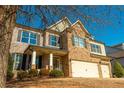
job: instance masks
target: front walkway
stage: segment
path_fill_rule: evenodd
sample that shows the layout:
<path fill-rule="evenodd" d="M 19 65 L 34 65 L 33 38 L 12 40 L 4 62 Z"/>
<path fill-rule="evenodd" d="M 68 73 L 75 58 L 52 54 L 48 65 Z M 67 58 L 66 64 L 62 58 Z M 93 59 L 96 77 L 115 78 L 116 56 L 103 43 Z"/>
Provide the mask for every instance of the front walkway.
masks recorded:
<path fill-rule="evenodd" d="M 113 78 L 109 79 L 97 79 L 91 78 L 93 79 L 89 78 L 91 79 L 87 78 L 61 78 L 45 79 L 40 79 L 40 78 L 35 80 L 29 81 L 21 81 L 23 82 L 19 81 L 21 82 L 18 81 L 7 83 L 7 87 L 11 87 L 18 88 L 16 87 L 21 88 L 19 87 L 24 88 L 124 88 L 124 79 L 117 79 Z"/>

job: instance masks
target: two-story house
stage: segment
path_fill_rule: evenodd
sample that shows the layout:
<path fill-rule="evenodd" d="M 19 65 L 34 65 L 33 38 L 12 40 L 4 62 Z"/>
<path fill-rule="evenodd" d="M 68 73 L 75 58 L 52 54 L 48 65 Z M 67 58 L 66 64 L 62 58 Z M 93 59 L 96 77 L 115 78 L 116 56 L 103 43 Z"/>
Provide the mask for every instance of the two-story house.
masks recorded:
<path fill-rule="evenodd" d="M 106 54 L 104 44 L 93 39 L 92 40 L 91 34 L 87 31 L 83 25 L 80 20 L 79 20 L 72 24 L 69 20 L 69 19 L 65 17 L 59 21 L 52 25 L 46 28 L 46 30 L 44 31 L 37 29 L 33 29 L 33 28 L 17 24 L 16 25 L 13 31 L 13 33 L 11 45 L 10 52 L 12 55 L 14 60 L 14 64 L 13 69 L 16 70 L 40 69 L 44 68 L 50 70 L 55 69 L 63 71 L 65 76 L 70 77 L 82 77 L 107 78 L 111 77 L 111 69 L 110 58 L 106 56 Z"/>

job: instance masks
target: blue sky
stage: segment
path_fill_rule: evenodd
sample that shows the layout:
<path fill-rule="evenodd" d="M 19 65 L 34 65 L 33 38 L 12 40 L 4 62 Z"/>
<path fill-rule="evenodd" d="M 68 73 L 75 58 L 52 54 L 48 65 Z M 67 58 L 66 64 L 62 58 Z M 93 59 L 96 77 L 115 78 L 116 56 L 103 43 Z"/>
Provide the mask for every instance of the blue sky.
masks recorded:
<path fill-rule="evenodd" d="M 96 19 L 95 21 L 90 20 L 92 19 L 88 19 L 88 21 L 81 16 L 77 15 L 72 15 L 75 13 L 70 13 L 66 15 L 70 20 L 73 24 L 77 19 L 80 19 L 86 28 L 96 40 L 100 41 L 104 43 L 108 46 L 117 45 L 115 44 L 123 43 L 124 41 L 124 11 L 124 6 L 96 6 L 96 8 L 93 8 L 88 6 L 88 8 L 84 8 L 84 6 L 76 6 L 76 7 L 79 12 L 85 14 L 83 15 L 89 16 L 94 19 Z M 42 20 L 37 16 L 35 16 L 32 22 L 30 22 L 27 24 L 25 25 L 31 26 L 35 28 L 44 28 Z M 25 18 L 24 16 L 20 16 L 16 21 L 17 23 L 24 24 L 25 20 Z M 55 15 L 53 18 L 55 22 L 56 21 L 60 20 L 60 16 L 59 15 Z M 47 14 L 45 10 L 44 13 L 46 13 L 48 20 L 52 20 L 51 19 L 48 13 Z M 50 25 L 54 23 L 50 21 L 48 25 Z M 67 6 L 60 6 L 64 8 Z M 96 22 L 96 21 L 98 18 L 98 22 Z M 33 8 L 32 11 L 34 11 Z M 107 8 L 110 7 L 112 8 Z M 52 15 L 54 15 L 53 13 Z M 99 21 L 100 19 L 100 23 Z"/>

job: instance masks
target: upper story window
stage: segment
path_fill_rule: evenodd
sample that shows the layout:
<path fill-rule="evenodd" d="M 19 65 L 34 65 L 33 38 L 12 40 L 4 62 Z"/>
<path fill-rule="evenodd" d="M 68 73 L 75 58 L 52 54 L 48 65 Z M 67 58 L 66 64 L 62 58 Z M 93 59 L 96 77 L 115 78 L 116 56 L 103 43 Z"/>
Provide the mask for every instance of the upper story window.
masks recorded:
<path fill-rule="evenodd" d="M 30 44 L 37 44 L 37 38 L 36 34 L 32 33 L 30 33 Z"/>
<path fill-rule="evenodd" d="M 54 35 L 50 35 L 49 42 L 50 46 L 55 46 L 59 47 L 60 42 L 59 41 L 60 38 L 59 37 Z"/>
<path fill-rule="evenodd" d="M 90 44 L 91 48 L 91 52 L 97 53 L 101 54 L 102 53 L 101 50 L 101 46 L 99 45 L 94 44 Z"/>
<path fill-rule="evenodd" d="M 29 42 L 29 33 L 28 32 L 24 32 L 23 30 L 22 34 L 22 38 L 21 41 L 27 43 Z"/>
<path fill-rule="evenodd" d="M 37 45 L 37 37 L 36 33 L 29 32 L 23 31 L 22 30 L 22 35 L 21 42 L 28 43 L 33 45 Z"/>
<path fill-rule="evenodd" d="M 84 45 L 84 39 L 83 38 L 79 38 L 79 45 L 80 47 L 84 47 L 85 43 Z"/>
<path fill-rule="evenodd" d="M 85 43 L 84 38 L 78 37 L 79 36 L 74 36 L 73 38 L 73 42 L 75 46 L 84 47 L 85 47 Z"/>
<path fill-rule="evenodd" d="M 74 45 L 77 46 L 78 46 L 79 42 L 78 41 L 78 37 L 76 35 L 74 38 Z"/>

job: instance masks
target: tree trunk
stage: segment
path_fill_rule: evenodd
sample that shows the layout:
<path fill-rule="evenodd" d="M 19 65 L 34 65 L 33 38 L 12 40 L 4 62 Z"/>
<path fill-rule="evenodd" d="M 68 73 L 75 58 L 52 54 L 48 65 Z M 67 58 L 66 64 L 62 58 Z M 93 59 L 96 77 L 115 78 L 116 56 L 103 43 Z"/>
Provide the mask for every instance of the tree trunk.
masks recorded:
<path fill-rule="evenodd" d="M 16 11 L 15 6 L 3 6 L 2 8 L 2 12 L 0 14 L 0 87 L 5 87 L 6 81 L 6 75 L 7 69 L 8 59 L 10 46 L 11 42 L 12 34 L 15 23 L 15 17 Z"/>
<path fill-rule="evenodd" d="M 2 57 L 0 54 L 0 85 L 1 89 L 3 87 L 5 87 L 6 80 L 6 76 L 7 66 L 7 62 L 8 60 L 7 55 L 4 54 Z"/>

